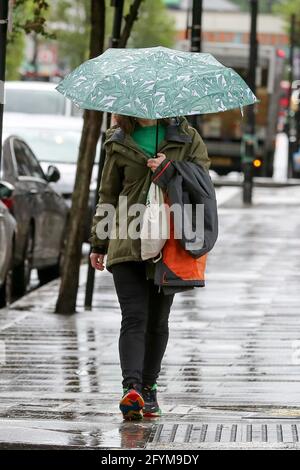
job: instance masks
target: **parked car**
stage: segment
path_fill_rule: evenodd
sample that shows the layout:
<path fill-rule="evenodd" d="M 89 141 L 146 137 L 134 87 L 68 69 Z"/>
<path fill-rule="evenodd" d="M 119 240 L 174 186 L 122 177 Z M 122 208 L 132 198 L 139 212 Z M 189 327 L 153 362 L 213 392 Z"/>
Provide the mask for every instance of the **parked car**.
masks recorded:
<path fill-rule="evenodd" d="M 13 189 L 13 187 L 8 183 L 0 181 L 0 248 L 1 246 L 0 255 L 0 308 L 4 307 L 6 303 L 10 303 L 11 299 L 12 275 L 13 257 L 14 241 L 16 233 L 16 222 L 6 205 L 6 201 L 10 199 Z"/>
<path fill-rule="evenodd" d="M 52 188 L 50 183 L 58 180 L 60 176 L 59 171 L 55 166 L 50 165 L 45 175 L 34 153 L 24 140 L 16 135 L 6 135 L 3 145 L 2 174 L 3 180 L 11 184 L 13 188 L 10 197 L 6 198 L 6 204 L 17 223 L 17 229 L 15 238 L 12 280 L 14 297 L 25 294 L 29 282 L 31 269 L 37 269 L 40 282 L 44 283 L 58 276 L 63 252 L 68 212 L 68 208 L 63 198 Z"/>
<path fill-rule="evenodd" d="M 5 114 L 4 127 L 6 133 L 19 135 L 29 143 L 40 163 L 45 173 L 49 165 L 55 165 L 58 169 L 61 175 L 60 180 L 52 184 L 56 191 L 62 194 L 69 207 L 71 206 L 71 200 L 74 187 L 77 165 L 77 160 L 82 128 L 82 119 L 56 116 L 46 116 L 22 115 L 11 113 Z M 86 217 L 84 239 L 86 242 L 90 235 L 91 220 L 94 210 L 95 193 L 97 185 L 98 165 L 100 149 L 100 142 L 96 151 L 96 158 L 92 173 L 88 210 Z"/>
<path fill-rule="evenodd" d="M 69 100 L 55 90 L 56 84 L 48 82 L 30 81 L 5 81 L 4 107 L 5 113 L 18 113 L 63 116 L 82 116 L 82 111 Z"/>

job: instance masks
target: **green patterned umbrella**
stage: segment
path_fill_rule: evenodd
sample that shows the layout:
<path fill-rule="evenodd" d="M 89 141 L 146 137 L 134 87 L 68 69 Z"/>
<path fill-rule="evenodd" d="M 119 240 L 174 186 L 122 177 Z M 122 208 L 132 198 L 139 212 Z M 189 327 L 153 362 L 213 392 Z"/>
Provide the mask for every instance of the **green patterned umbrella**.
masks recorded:
<path fill-rule="evenodd" d="M 86 61 L 74 70 L 57 86 L 57 90 L 70 99 L 81 108 L 108 112 L 150 119 L 157 119 L 175 116 L 213 113 L 245 106 L 257 102 L 256 97 L 240 76 L 233 70 L 224 66 L 209 54 L 184 52 L 161 47 L 138 49 L 109 49 L 104 53 L 96 58 Z M 156 150 L 158 147 L 158 127 L 157 125 L 156 140 Z"/>
<path fill-rule="evenodd" d="M 157 119 L 175 116 L 214 113 L 253 104 L 257 99 L 245 82 L 233 69 L 225 67 L 210 54 L 202 53 L 193 53 L 174 50 L 163 47 L 155 47 L 139 49 L 109 49 L 96 58 L 84 62 L 59 83 L 56 89 L 81 108 L 93 110 L 97 110 L 149 119 Z"/>

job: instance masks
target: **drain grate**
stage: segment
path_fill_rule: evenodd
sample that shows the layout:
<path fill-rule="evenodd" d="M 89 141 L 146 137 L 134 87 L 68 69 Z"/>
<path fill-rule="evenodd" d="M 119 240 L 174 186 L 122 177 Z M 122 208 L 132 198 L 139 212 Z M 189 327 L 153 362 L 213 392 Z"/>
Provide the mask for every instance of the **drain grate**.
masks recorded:
<path fill-rule="evenodd" d="M 154 434 L 150 438 L 149 442 L 161 444 L 173 443 L 177 444 L 184 443 L 192 444 L 201 443 L 294 443 L 299 443 L 299 434 L 297 425 L 285 423 L 283 424 L 274 423 L 266 424 L 226 423 L 188 424 L 178 423 L 176 424 L 162 424 L 158 425 Z"/>

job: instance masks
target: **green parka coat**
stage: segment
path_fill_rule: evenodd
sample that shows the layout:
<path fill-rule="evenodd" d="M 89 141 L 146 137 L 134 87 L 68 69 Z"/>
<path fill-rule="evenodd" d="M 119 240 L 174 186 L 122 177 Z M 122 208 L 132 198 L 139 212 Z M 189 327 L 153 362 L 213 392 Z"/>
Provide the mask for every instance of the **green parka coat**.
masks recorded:
<path fill-rule="evenodd" d="M 127 261 L 141 261 L 140 239 L 123 238 L 119 237 L 113 238 L 99 239 L 97 235 L 97 225 L 107 214 L 103 213 L 104 204 L 110 204 L 116 208 L 116 227 L 118 227 L 119 203 L 119 196 L 127 196 L 127 208 L 136 203 L 145 204 L 148 191 L 153 177 L 161 171 L 160 165 L 154 174 L 146 165 L 149 158 L 135 142 L 131 136 L 115 125 L 107 131 L 105 144 L 106 156 L 99 193 L 99 200 L 92 224 L 92 231 L 90 240 L 93 252 L 107 255 L 106 267 L 108 268 L 114 264 Z M 197 131 L 189 125 L 184 117 L 172 119 L 166 130 L 165 139 L 160 143 L 158 151 L 164 153 L 169 160 L 187 160 L 199 164 L 208 169 L 210 165 L 206 147 Z M 137 217 L 135 216 L 127 216 L 127 226 Z"/>

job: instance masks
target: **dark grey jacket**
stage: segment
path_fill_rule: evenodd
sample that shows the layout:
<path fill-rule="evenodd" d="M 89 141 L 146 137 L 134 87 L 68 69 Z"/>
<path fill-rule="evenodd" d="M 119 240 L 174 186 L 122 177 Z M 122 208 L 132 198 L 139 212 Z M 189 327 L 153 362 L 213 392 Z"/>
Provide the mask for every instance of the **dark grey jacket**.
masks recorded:
<path fill-rule="evenodd" d="M 172 161 L 165 159 L 153 176 L 153 182 L 160 186 L 167 194 L 169 206 L 175 204 L 182 209 L 174 212 L 174 233 L 183 249 L 194 259 L 202 257 L 212 249 L 218 237 L 218 222 L 217 205 L 214 187 L 208 171 L 201 166 L 190 161 Z M 204 286 L 204 279 L 194 279 L 195 268 L 191 260 L 191 275 L 190 280 L 186 274 L 187 262 L 185 257 L 184 264 L 185 279 L 180 278 L 177 270 L 176 274 L 170 270 L 166 256 L 156 264 L 154 280 L 157 285 L 164 286 L 163 292 L 168 293 L 177 292 L 189 288 L 199 286 Z M 196 208 L 198 204 L 198 219 L 203 222 L 196 224 L 197 216 Z M 200 215 L 203 210 L 203 217 Z"/>

